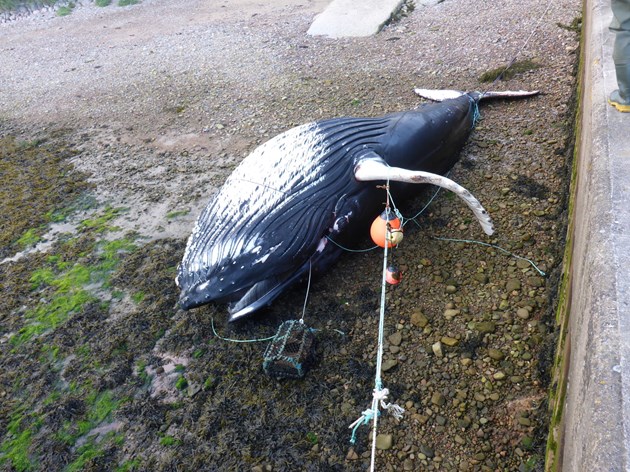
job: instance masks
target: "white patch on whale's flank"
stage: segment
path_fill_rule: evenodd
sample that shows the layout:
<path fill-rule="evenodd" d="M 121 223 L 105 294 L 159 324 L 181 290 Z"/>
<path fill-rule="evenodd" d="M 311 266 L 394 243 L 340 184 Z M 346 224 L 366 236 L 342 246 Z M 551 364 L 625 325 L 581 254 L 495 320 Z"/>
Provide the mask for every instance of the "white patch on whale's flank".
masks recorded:
<path fill-rule="evenodd" d="M 320 171 L 322 167 L 321 158 L 325 154 L 324 135 L 318 131 L 317 123 L 310 123 L 289 130 L 271 139 L 254 150 L 231 174 L 214 199 L 214 204 L 206 208 L 195 224 L 187 245 L 184 258 L 189 266 L 188 272 L 194 272 L 201 266 L 206 268 L 215 266 L 224 259 L 248 253 L 258 254 L 263 249 L 257 244 L 260 235 L 241 230 L 248 225 L 251 219 L 270 214 L 284 205 L 290 206 L 293 200 L 301 200 L 303 192 L 308 192 L 311 186 L 326 178 Z M 233 237 L 228 241 L 202 237 L 202 226 L 207 231 L 209 212 L 222 228 L 229 228 Z M 291 193 L 298 184 L 303 186 L 299 192 Z M 191 254 L 198 263 L 191 261 Z"/>
<path fill-rule="evenodd" d="M 271 253 L 268 253 L 266 254 L 260 258 L 255 260 L 252 265 L 258 264 L 259 263 L 263 263 L 269 258 L 270 254 Z"/>
<path fill-rule="evenodd" d="M 321 253 L 324 249 L 326 246 L 328 242 L 328 240 L 326 237 L 322 237 L 320 241 L 316 250 L 316 252 Z"/>
<path fill-rule="evenodd" d="M 269 257 L 272 253 L 276 251 L 276 249 L 282 245 L 282 241 L 280 243 L 270 248 L 268 252 L 264 255 L 253 262 L 252 265 L 259 263 L 264 263 Z"/>
<path fill-rule="evenodd" d="M 323 136 L 319 133 L 316 125 L 312 123 L 293 128 L 273 138 L 256 149 L 239 165 L 228 179 L 219 194 L 219 200 L 226 211 L 236 208 L 241 208 L 239 218 L 247 218 L 256 213 L 265 213 L 270 211 L 286 198 L 286 194 L 299 182 L 317 179 L 321 165 L 317 158 L 323 149 Z"/>
<path fill-rule="evenodd" d="M 346 225 L 350 220 L 350 218 L 353 214 L 352 210 L 345 215 L 336 219 L 331 230 L 337 232 L 335 231 L 339 231 L 340 227 L 339 224 L 342 220 Z"/>

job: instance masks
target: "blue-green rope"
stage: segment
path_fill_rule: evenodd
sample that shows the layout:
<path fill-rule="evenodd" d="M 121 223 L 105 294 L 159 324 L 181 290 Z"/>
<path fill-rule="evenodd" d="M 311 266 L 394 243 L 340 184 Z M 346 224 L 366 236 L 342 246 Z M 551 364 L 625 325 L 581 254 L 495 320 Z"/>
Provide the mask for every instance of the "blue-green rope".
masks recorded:
<path fill-rule="evenodd" d="M 432 236 L 433 239 L 452 242 L 472 243 L 497 249 L 515 258 L 527 261 L 541 276 L 546 276 L 545 272 L 539 269 L 533 261 L 527 258 L 514 254 L 499 246 L 479 241 L 471 240 L 457 239 L 449 238 L 445 238 Z"/>
<path fill-rule="evenodd" d="M 334 244 L 343 250 L 348 252 L 359 253 L 368 252 L 378 248 L 376 245 L 370 248 L 364 249 L 350 249 L 345 247 L 333 240 L 330 236 L 326 236 L 327 239 Z"/>
<path fill-rule="evenodd" d="M 437 187 L 437 189 L 434 193 L 430 199 L 426 204 L 417 214 L 410 218 L 405 218 L 402 224 L 403 226 L 410 220 L 414 222 L 420 228 L 420 224 L 416 221 L 417 216 L 418 217 L 428 208 L 439 193 L 441 191 L 442 187 Z M 448 173 L 445 175 L 448 176 Z"/>
<path fill-rule="evenodd" d="M 481 119 L 481 115 L 479 109 L 478 101 L 476 100 L 471 97 L 471 99 L 473 102 L 472 107 L 473 105 L 473 117 L 472 128 L 474 128 L 480 120 Z"/>
<path fill-rule="evenodd" d="M 213 333 L 216 337 L 224 341 L 239 343 L 249 343 L 269 341 L 275 338 L 275 335 L 270 337 L 253 339 L 246 339 L 244 340 L 228 338 L 223 337 L 218 334 L 215 329 L 213 317 L 211 319 L 211 325 Z"/>

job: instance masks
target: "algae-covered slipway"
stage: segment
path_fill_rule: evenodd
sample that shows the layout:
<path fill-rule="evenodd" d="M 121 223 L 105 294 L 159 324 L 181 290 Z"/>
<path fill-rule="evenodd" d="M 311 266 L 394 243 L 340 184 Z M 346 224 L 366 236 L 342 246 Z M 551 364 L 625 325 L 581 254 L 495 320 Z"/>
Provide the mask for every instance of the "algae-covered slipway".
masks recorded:
<path fill-rule="evenodd" d="M 590 138 L 583 132 L 585 91 L 591 40 L 583 33 L 582 5 L 576 1 L 505 1 L 488 10 L 482 0 L 448 0 L 435 5 L 407 2 L 377 36 L 334 39 L 306 34 L 315 16 L 328 6 L 325 0 L 294 0 L 213 2 L 150 0 L 134 5 L 98 4 L 66 5 L 62 17 L 52 8 L 18 8 L 18 14 L 3 14 L 0 25 L 0 296 L 0 471 L 146 471 L 194 470 L 223 471 L 367 470 L 371 461 L 368 428 L 359 428 L 354 446 L 348 428 L 370 404 L 374 379 L 382 253 L 371 251 L 344 255 L 332 271 L 312 284 L 304 320 L 317 331 L 312 363 L 303 380 L 276 380 L 261 369 L 266 342 L 231 342 L 271 337 L 283 321 L 301 316 L 306 286 L 298 284 L 265 310 L 244 321 L 228 325 L 225 305 L 213 304 L 186 312 L 178 309 L 174 276 L 195 218 L 240 160 L 259 144 L 291 126 L 334 115 L 371 116 L 418 106 L 413 87 L 466 89 L 541 89 L 541 96 L 525 100 L 492 102 L 481 107 L 482 117 L 450 177 L 471 190 L 493 215 L 498 232 L 485 238 L 456 197 L 429 189 L 400 209 L 412 216 L 429 203 L 393 254 L 404 274 L 401 285 L 388 288 L 383 380 L 392 400 L 406 409 L 401 421 L 382 416 L 376 470 L 519 471 L 558 469 L 565 453 L 592 465 L 578 403 L 589 406 L 589 384 L 582 399 L 566 388 L 565 371 L 579 379 L 579 359 L 567 362 L 580 338 L 569 321 L 580 302 L 582 220 L 580 187 L 590 177 L 582 153 Z M 595 451 L 607 450 L 612 470 L 623 470 L 623 450 L 597 440 Z M 565 470 L 581 470 L 578 462 L 568 458 Z M 513 60 L 512 73 L 496 77 Z M 366 234 L 356 248 L 369 247 Z"/>

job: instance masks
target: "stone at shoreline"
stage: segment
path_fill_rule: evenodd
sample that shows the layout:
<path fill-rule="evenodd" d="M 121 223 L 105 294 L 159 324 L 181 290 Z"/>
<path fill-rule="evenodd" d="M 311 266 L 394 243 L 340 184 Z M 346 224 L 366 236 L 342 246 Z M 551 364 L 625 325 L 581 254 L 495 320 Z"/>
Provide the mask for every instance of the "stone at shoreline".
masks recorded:
<path fill-rule="evenodd" d="M 545 285 L 545 281 L 542 277 L 532 276 L 527 278 L 527 282 L 529 286 L 536 287 L 542 287 Z"/>
<path fill-rule="evenodd" d="M 446 336 L 443 336 L 440 341 L 441 341 L 441 343 L 446 345 L 450 347 L 452 347 L 456 346 L 459 342 L 457 339 Z"/>
<path fill-rule="evenodd" d="M 507 281 L 506 286 L 506 290 L 507 292 L 511 292 L 516 290 L 520 290 L 521 286 L 520 280 L 516 279 L 511 279 Z"/>
<path fill-rule="evenodd" d="M 438 392 L 434 392 L 431 398 L 431 403 L 437 406 L 442 406 L 446 403 L 446 398 L 441 394 Z"/>
<path fill-rule="evenodd" d="M 391 449 L 391 448 L 393 444 L 393 435 L 389 434 L 378 434 L 376 438 L 376 448 L 380 450 L 386 450 Z"/>
<path fill-rule="evenodd" d="M 418 311 L 414 312 L 411 316 L 411 322 L 414 326 L 418 327 L 423 328 L 428 325 L 429 320 L 422 312 Z"/>
<path fill-rule="evenodd" d="M 426 457 L 431 458 L 433 458 L 435 454 L 433 449 L 428 446 L 427 446 L 424 444 L 420 444 L 419 448 L 421 453 L 423 453 Z"/>
<path fill-rule="evenodd" d="M 488 356 L 494 360 L 498 360 L 499 361 L 504 359 L 505 357 L 504 353 L 497 349 L 492 348 L 488 349 Z"/>
<path fill-rule="evenodd" d="M 398 362 L 394 359 L 389 359 L 384 361 L 383 362 L 381 368 L 381 372 L 386 372 L 392 369 L 397 366 Z"/>
<path fill-rule="evenodd" d="M 480 273 L 478 273 L 473 276 L 474 279 L 483 284 L 488 283 L 489 279 L 489 278 L 486 274 Z"/>
<path fill-rule="evenodd" d="M 483 321 L 479 322 L 476 322 L 474 326 L 475 330 L 481 333 L 492 333 L 495 331 L 496 327 L 495 323 L 491 321 Z"/>
<path fill-rule="evenodd" d="M 400 332 L 396 332 L 388 337 L 389 342 L 394 346 L 398 346 L 401 344 L 402 340 L 402 335 Z"/>
<path fill-rule="evenodd" d="M 444 311 L 444 315 L 447 320 L 450 320 L 461 313 L 461 311 L 457 309 L 447 309 Z"/>

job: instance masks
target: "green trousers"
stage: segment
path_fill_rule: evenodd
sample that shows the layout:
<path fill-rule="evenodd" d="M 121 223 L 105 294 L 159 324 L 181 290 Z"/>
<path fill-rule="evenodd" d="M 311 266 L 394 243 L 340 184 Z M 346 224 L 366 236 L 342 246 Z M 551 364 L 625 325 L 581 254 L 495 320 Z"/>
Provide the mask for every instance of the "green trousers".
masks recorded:
<path fill-rule="evenodd" d="M 615 39 L 613 53 L 613 58 L 617 75 L 617 80 L 621 94 L 625 99 L 630 98 L 630 0 L 611 0 L 611 6 L 614 17 L 609 29 L 615 33 Z"/>
<path fill-rule="evenodd" d="M 613 59 L 616 64 L 630 64 L 630 0 L 611 0 L 611 5 L 614 17 L 609 29 L 615 33 L 615 40 L 613 54 Z"/>

